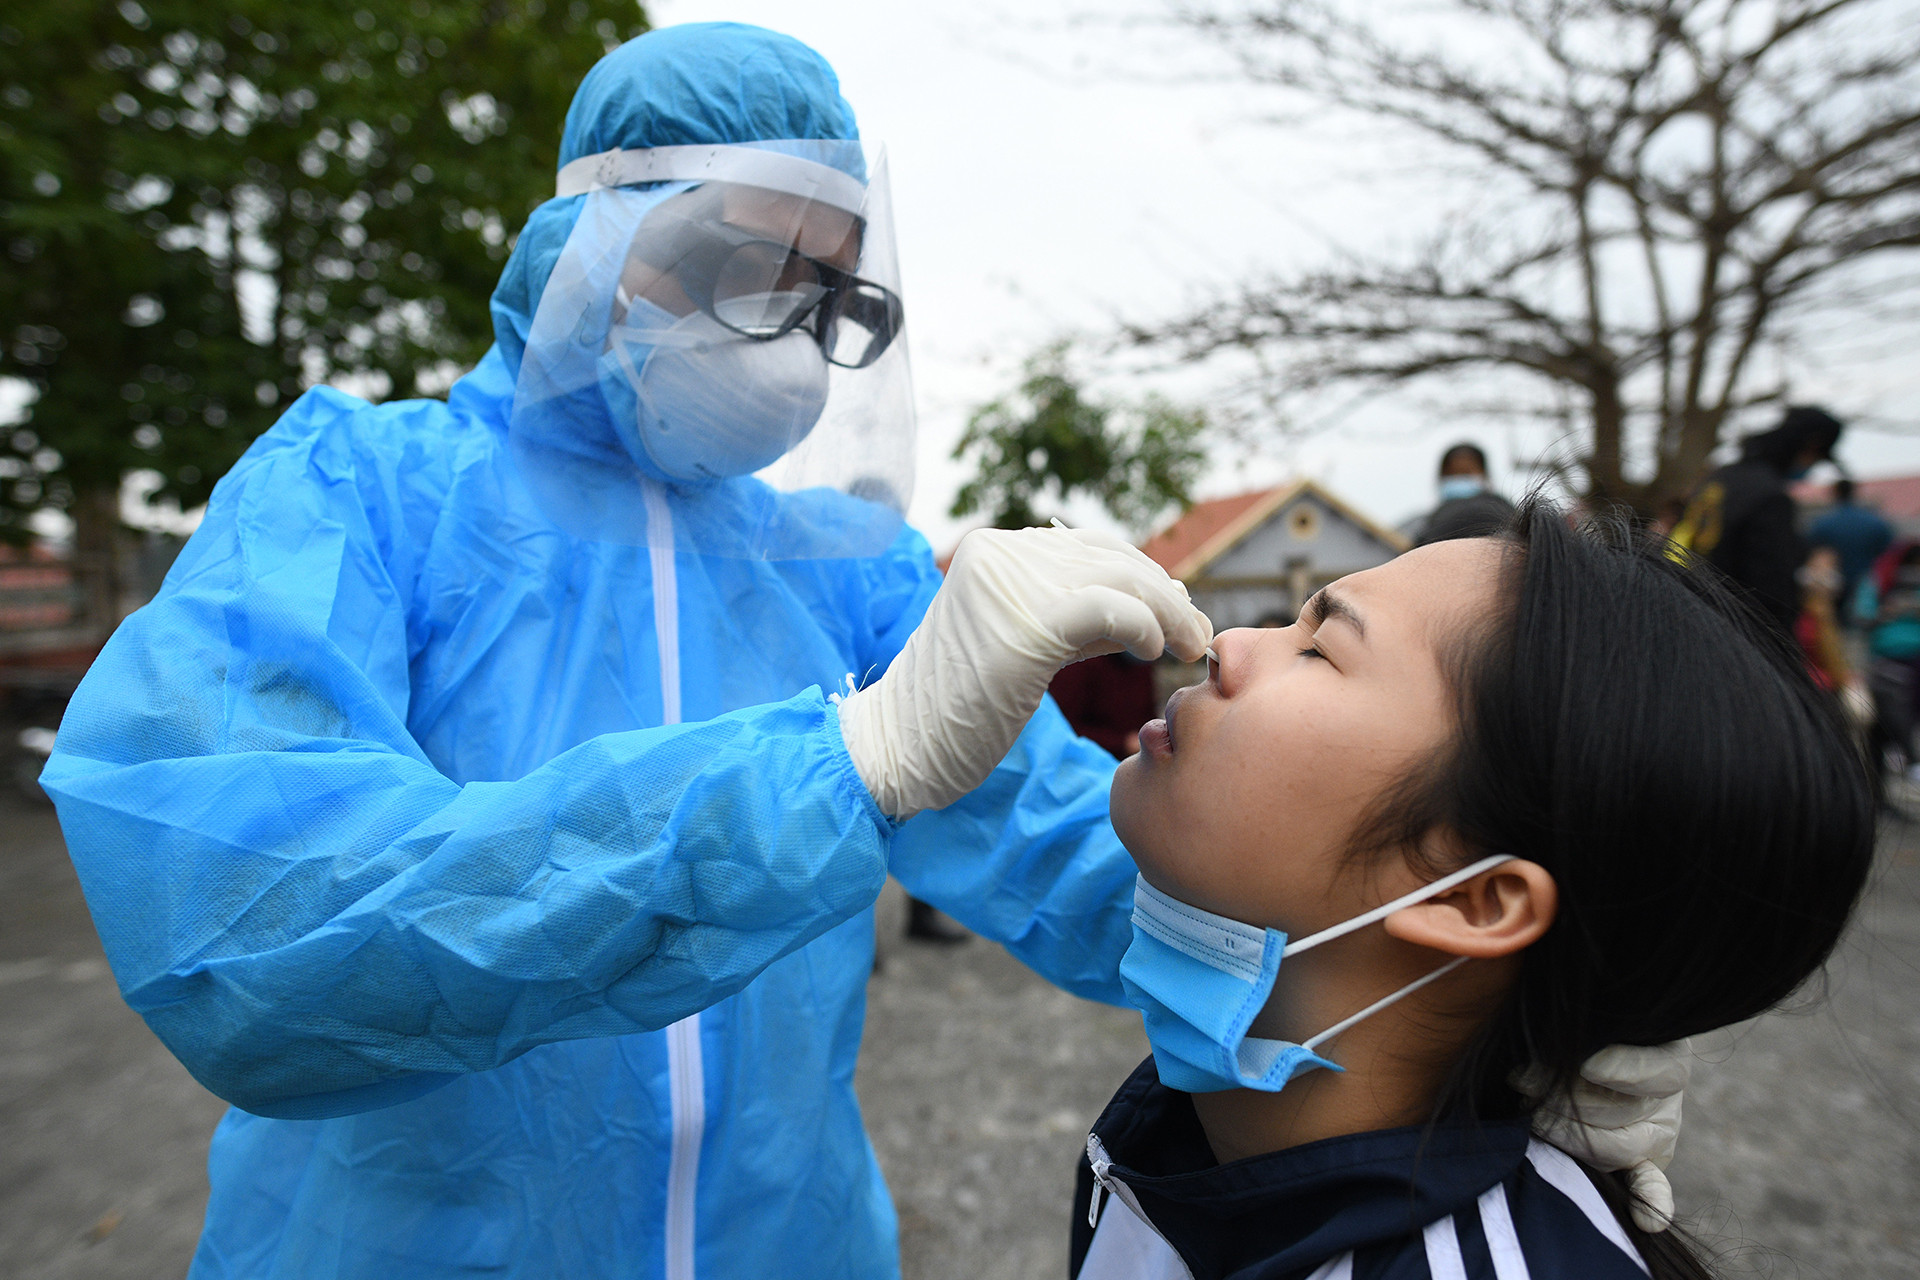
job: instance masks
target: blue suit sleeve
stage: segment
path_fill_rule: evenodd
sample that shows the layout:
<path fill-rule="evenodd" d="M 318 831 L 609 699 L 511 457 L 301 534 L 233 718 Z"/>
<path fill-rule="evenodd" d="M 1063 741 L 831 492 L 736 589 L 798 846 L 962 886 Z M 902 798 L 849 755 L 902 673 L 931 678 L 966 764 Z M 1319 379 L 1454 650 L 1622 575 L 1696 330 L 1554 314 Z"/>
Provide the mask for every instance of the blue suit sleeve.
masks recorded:
<path fill-rule="evenodd" d="M 1131 939 L 1131 909 L 1137 869 L 1109 821 L 1109 790 L 1117 763 L 1105 749 L 1076 735 L 1048 696 L 1003 761 L 979 788 L 947 808 L 918 815 L 902 825 L 894 838 L 890 869 L 911 894 L 940 908 L 981 935 L 997 941 L 1041 976 L 1076 995 L 1116 1005 L 1127 1003 L 1118 976 L 1120 959 Z"/>
<path fill-rule="evenodd" d="M 979 789 L 944 810 L 923 813 L 903 825 L 894 837 L 890 868 L 911 894 L 939 907 L 984 936 L 999 942 L 1041 976 L 1078 995 L 1114 1004 L 1126 1003 L 1118 978 L 1119 960 L 1131 938 L 1131 907 L 1136 868 L 1108 820 L 1108 794 L 1116 763 L 1106 750 L 1074 733 L 1049 696 L 1004 760 Z M 909 530 L 888 556 L 877 559 L 868 571 L 867 608 L 873 652 L 870 678 L 878 678 L 923 616 L 941 581 L 923 537 Z"/>
<path fill-rule="evenodd" d="M 407 732 L 412 521 L 433 501 L 432 466 L 369 468 L 327 422 L 383 413 L 322 395 L 291 413 L 229 476 L 161 596 L 122 625 L 75 696 L 44 777 L 124 998 L 205 1086 L 251 1112 L 303 1118 L 362 1111 L 417 1096 L 458 1073 L 491 1069 L 542 1043 L 659 1028 L 738 991 L 768 964 L 867 907 L 882 886 L 891 825 L 872 803 L 841 743 L 835 712 L 818 691 L 699 724 L 612 734 L 588 741 L 517 781 L 457 784 L 434 769 Z"/>

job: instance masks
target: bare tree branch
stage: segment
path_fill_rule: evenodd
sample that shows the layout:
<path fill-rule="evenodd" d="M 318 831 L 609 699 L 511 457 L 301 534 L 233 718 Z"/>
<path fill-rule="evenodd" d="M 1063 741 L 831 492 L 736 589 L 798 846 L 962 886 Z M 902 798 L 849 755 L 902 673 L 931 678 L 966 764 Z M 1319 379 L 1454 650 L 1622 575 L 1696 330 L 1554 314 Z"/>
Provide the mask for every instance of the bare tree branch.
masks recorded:
<path fill-rule="evenodd" d="M 1234 295 L 1153 324 L 1124 328 L 1122 342 L 1194 362 L 1228 350 L 1257 353 L 1274 397 L 1350 384 L 1378 387 L 1446 377 L 1471 368 L 1508 369 L 1580 404 L 1589 443 L 1581 455 L 1589 491 L 1647 505 L 1688 488 L 1734 414 L 1782 393 L 1755 380 L 1755 353 L 1778 348 L 1833 292 L 1822 285 L 1866 258 L 1920 248 L 1920 31 L 1896 21 L 1904 0 L 1451 0 L 1463 39 L 1442 43 L 1328 0 L 1221 0 L 1181 11 L 1181 21 L 1227 50 L 1246 79 L 1408 132 L 1469 163 L 1498 201 L 1485 201 L 1447 236 L 1398 258 L 1357 252 L 1339 264 L 1244 284 Z M 1626 480 L 1634 440 L 1647 441 L 1653 477 L 1638 486 Z"/>

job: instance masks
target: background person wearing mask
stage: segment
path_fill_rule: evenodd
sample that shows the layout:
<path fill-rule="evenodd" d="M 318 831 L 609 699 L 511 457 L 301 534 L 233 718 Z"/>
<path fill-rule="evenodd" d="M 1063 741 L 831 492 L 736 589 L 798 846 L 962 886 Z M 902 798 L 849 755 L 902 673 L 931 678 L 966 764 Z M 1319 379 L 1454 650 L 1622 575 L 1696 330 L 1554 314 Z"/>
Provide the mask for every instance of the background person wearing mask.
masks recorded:
<path fill-rule="evenodd" d="M 1914 733 L 1920 710 L 1920 543 L 1904 540 L 1891 547 L 1865 579 L 1857 601 L 1868 627 L 1869 677 L 1878 715 L 1879 746 L 1897 748 L 1898 762 L 1912 781 L 1920 781 Z"/>
<path fill-rule="evenodd" d="M 1830 459 L 1844 425 L 1819 407 L 1796 406 L 1788 408 L 1778 426 L 1742 441 L 1740 460 L 1717 469 L 1696 489 L 1672 535 L 1673 542 L 1716 566 L 1746 592 L 1749 599 L 1790 638 L 1802 605 L 1802 591 L 1795 574 L 1807 560 L 1808 546 L 1797 529 L 1795 507 L 1787 487 L 1817 463 Z"/>
<path fill-rule="evenodd" d="M 1838 597 L 1840 625 L 1852 626 L 1856 620 L 1853 607 L 1860 585 L 1877 560 L 1892 544 L 1894 531 L 1890 523 L 1877 512 L 1858 505 L 1855 501 L 1856 488 L 1852 478 L 1840 477 L 1833 486 L 1834 508 L 1813 523 L 1808 532 L 1808 541 L 1816 547 L 1829 546 L 1838 554 L 1841 588 Z"/>
<path fill-rule="evenodd" d="M 1838 699 L 1852 721 L 1863 728 L 1872 723 L 1873 703 L 1865 681 L 1854 669 L 1841 634 L 1842 577 L 1839 551 L 1828 545 L 1815 545 L 1797 576 L 1803 591 L 1803 608 L 1796 621 L 1795 634 L 1815 684 Z"/>
<path fill-rule="evenodd" d="M 1426 518 L 1416 535 L 1415 546 L 1454 539 L 1487 536 L 1503 528 L 1515 512 L 1512 504 L 1490 489 L 1485 453 L 1475 444 L 1462 442 L 1447 449 L 1441 458 L 1438 483 L 1440 503 Z"/>
<path fill-rule="evenodd" d="M 912 480 L 911 402 L 885 187 L 827 64 L 798 42 L 750 27 L 668 28 L 615 49 L 585 78 L 566 121 L 556 196 L 530 215 L 492 300 L 498 343 L 446 400 L 367 404 L 323 386 L 304 395 L 223 480 L 159 596 L 117 631 L 73 700 L 44 776 L 123 996 L 203 1084 L 236 1104 L 214 1135 L 196 1277 L 891 1277 L 897 1270 L 896 1222 L 852 1091 L 878 894 L 887 872 L 1070 991 L 1118 1004 L 1134 870 L 1106 820 L 1112 757 L 1072 734 L 1043 691 L 1061 663 L 1118 648 L 1198 658 L 1209 630 L 1176 583 L 1120 539 L 1053 529 L 970 536 L 943 587 L 926 543 L 899 516 Z M 850 675 L 867 686 L 835 705 L 825 694 Z"/>

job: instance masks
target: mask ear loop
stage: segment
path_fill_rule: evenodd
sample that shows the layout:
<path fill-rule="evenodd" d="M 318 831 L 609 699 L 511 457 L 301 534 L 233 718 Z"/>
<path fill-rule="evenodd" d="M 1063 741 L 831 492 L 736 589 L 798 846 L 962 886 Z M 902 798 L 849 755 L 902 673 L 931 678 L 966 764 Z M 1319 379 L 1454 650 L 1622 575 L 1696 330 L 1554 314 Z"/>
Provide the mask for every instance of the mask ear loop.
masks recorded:
<path fill-rule="evenodd" d="M 1499 854 L 1490 856 L 1358 916 L 1287 945 L 1282 952 L 1283 957 L 1293 955 L 1373 924 L 1406 907 L 1423 902 L 1494 867 L 1516 859 L 1514 855 Z"/>
<path fill-rule="evenodd" d="M 1399 910 L 1427 900 L 1488 870 L 1515 859 L 1514 855 L 1492 855 L 1347 921 L 1290 944 L 1283 949 L 1282 958 L 1311 948 L 1379 921 Z M 1311 1051 L 1360 1022 L 1452 972 L 1469 961 L 1471 957 L 1459 956 L 1302 1042 L 1301 1047 Z"/>
<path fill-rule="evenodd" d="M 1334 1038 L 1351 1027 L 1427 985 L 1438 980 L 1468 962 L 1471 957 L 1461 955 L 1404 987 L 1384 997 L 1331 1027 L 1301 1042 L 1304 1049 L 1313 1050 L 1319 1045 Z"/>

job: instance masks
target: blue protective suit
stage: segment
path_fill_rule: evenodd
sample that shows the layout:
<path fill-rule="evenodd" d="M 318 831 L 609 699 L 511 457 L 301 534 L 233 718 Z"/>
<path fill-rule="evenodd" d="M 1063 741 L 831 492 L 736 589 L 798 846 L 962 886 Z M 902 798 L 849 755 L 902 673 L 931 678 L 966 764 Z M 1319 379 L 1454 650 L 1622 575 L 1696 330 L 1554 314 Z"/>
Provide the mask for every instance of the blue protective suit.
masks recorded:
<path fill-rule="evenodd" d="M 306 394 L 224 479 L 158 598 L 120 627 L 73 700 L 45 777 L 122 994 L 201 1082 L 236 1104 L 213 1138 L 211 1202 L 193 1276 L 888 1277 L 898 1271 L 894 1219 L 851 1089 L 873 949 L 872 905 L 887 870 L 1071 991 L 1116 1002 L 1133 871 L 1105 816 L 1111 760 L 1044 706 L 1002 768 L 962 803 L 896 828 L 876 809 L 847 756 L 824 687 L 890 662 L 938 585 L 925 541 L 910 530 L 872 560 L 755 561 L 570 538 L 545 519 L 511 465 L 504 440 L 521 335 L 569 218 L 565 200 L 535 214 L 495 297 L 499 346 L 441 402 L 369 405 L 324 387 Z M 746 28 L 675 28 L 623 46 L 589 76 L 569 117 L 562 160 L 610 147 L 802 135 L 853 125 L 826 66 L 797 43 Z"/>

